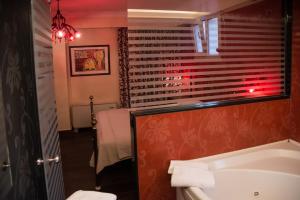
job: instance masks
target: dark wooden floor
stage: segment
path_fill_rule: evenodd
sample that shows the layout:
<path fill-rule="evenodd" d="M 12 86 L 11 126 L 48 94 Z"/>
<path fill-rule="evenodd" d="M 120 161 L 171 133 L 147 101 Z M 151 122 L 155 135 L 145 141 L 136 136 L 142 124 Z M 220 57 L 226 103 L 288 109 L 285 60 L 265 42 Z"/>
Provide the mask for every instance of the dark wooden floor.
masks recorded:
<path fill-rule="evenodd" d="M 93 144 L 92 137 L 88 130 L 85 130 L 78 133 L 71 132 L 64 132 L 60 134 L 60 140 L 62 161 L 64 180 L 66 197 L 70 196 L 74 192 L 78 190 L 94 190 L 95 186 L 95 175 L 94 168 L 89 167 L 89 163 L 93 150 Z M 133 164 L 130 160 L 126 160 L 109 167 L 105 168 L 101 173 L 101 185 L 102 187 L 101 192 L 107 192 L 116 194 L 119 200 L 135 200 L 137 195 L 136 194 L 135 173 Z"/>

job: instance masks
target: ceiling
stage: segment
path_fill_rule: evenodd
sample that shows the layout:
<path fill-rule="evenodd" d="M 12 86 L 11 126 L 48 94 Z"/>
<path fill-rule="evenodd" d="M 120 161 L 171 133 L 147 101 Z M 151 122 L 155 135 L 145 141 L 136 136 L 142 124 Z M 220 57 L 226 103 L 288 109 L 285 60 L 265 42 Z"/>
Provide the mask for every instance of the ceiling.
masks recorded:
<path fill-rule="evenodd" d="M 124 12 L 127 8 L 127 0 L 60 0 L 60 5 L 61 9 L 67 12 L 71 12 L 80 10 L 91 11 L 117 11 L 124 10 Z M 52 0 L 51 5 L 56 7 L 57 2 L 56 0 Z"/>
<path fill-rule="evenodd" d="M 60 8 L 62 15 L 66 18 L 67 22 L 77 28 L 86 28 L 107 27 L 117 27 L 126 26 L 127 14 L 127 0 L 60 0 Z M 57 0 L 51 0 L 51 4 L 52 16 L 56 13 L 57 7 Z"/>
<path fill-rule="evenodd" d="M 241 3 L 249 1 L 254 1 L 252 0 L 150 0 L 128 0 L 128 8 L 133 9 L 144 9 L 165 10 L 171 10 L 188 11 L 209 12 L 216 12 L 233 6 Z"/>
<path fill-rule="evenodd" d="M 203 12 L 207 12 L 212 13 L 229 8 L 235 5 L 251 1 L 257 1 L 255 0 L 60 0 L 60 5 L 62 14 L 66 17 L 68 21 L 74 21 L 79 20 L 82 25 L 91 19 L 98 23 L 108 21 L 112 24 L 115 18 L 122 21 L 122 23 L 127 20 L 127 8 L 132 9 L 141 9 L 164 10 L 191 11 Z M 52 13 L 56 12 L 56 0 L 52 0 L 51 5 L 52 9 Z"/>
<path fill-rule="evenodd" d="M 132 9 L 143 9 L 166 10 L 194 11 L 205 12 L 214 12 L 225 9 L 234 5 L 249 1 L 255 1 L 253 0 L 60 0 L 60 4 L 61 10 L 65 13 L 69 15 L 76 15 L 76 13 L 89 12 L 87 13 L 112 12 L 126 12 L 127 8 Z M 56 0 L 52 0 L 51 5 L 52 5 L 52 9 L 56 10 Z"/>

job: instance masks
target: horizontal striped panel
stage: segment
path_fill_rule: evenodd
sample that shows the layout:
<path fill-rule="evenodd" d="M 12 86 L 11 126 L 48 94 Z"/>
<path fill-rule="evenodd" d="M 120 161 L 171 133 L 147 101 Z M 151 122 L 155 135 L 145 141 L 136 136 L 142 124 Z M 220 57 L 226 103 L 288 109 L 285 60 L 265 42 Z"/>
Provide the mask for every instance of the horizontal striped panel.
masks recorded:
<path fill-rule="evenodd" d="M 45 36 L 51 39 L 52 35 L 51 37 L 51 33 L 50 30 L 45 29 L 41 28 L 44 26 L 41 24 L 36 23 L 34 30 L 35 33 L 43 34 Z"/>
<path fill-rule="evenodd" d="M 259 86 L 254 86 L 240 87 L 234 88 L 216 89 L 211 89 L 200 90 L 201 88 L 198 88 L 200 91 L 187 91 L 183 92 L 179 90 L 171 90 L 175 93 L 166 93 L 157 94 L 145 95 L 142 96 L 143 99 L 156 98 L 166 98 L 183 96 L 194 95 L 206 94 L 217 93 L 232 92 L 243 91 L 247 91 L 247 93 L 249 89 L 255 89 L 253 90 L 259 89 L 278 88 L 283 87 L 282 84 L 271 84 L 273 85 Z M 139 96 L 132 96 L 131 99 L 132 101 L 136 100 L 140 100 L 142 98 Z"/>
<path fill-rule="evenodd" d="M 35 53 L 40 57 L 45 57 L 52 56 L 53 54 L 52 48 L 37 48 L 39 49 L 35 49 L 35 50 L 34 54 Z"/>
<path fill-rule="evenodd" d="M 200 65 L 192 66 L 180 66 L 160 67 L 155 67 L 135 68 L 130 68 L 129 71 L 130 73 L 139 72 L 154 72 L 158 71 L 185 70 L 205 69 L 210 69 L 229 68 L 241 68 L 260 67 L 273 66 L 280 67 L 284 65 L 284 63 L 282 62 L 271 62 L 269 63 L 259 63 L 233 64 L 222 64 L 222 63 L 219 65 L 208 65 L 198 66 Z"/>
<path fill-rule="evenodd" d="M 45 44 L 46 47 L 49 46 L 47 47 L 51 46 L 52 43 L 50 39 L 52 38 L 48 38 L 43 35 L 40 33 L 35 33 L 34 36 L 36 41 L 38 41 L 44 44 Z"/>
<path fill-rule="evenodd" d="M 131 33 L 133 31 L 137 31 L 141 32 L 145 30 L 156 31 L 175 31 L 173 30 L 182 31 L 193 31 L 193 27 L 192 25 L 189 27 L 177 27 L 173 26 L 175 27 L 169 26 L 171 27 L 161 26 L 129 26 L 128 28 L 128 32 Z"/>
<path fill-rule="evenodd" d="M 225 70 L 212 71 L 196 72 L 178 73 L 174 73 L 156 74 L 146 75 L 142 75 L 144 79 L 155 78 L 178 77 L 176 76 L 198 76 L 203 75 L 201 76 L 207 75 L 205 76 L 214 75 L 230 74 L 252 73 L 271 72 L 280 72 L 284 70 L 285 69 L 277 68 L 267 68 L 263 69 L 253 69 L 235 70 L 229 70 L 223 69 Z M 130 80 L 139 79 L 141 75 L 137 74 L 131 74 Z"/>
<path fill-rule="evenodd" d="M 266 37 L 260 37 L 262 38 L 248 36 L 247 38 L 243 37 L 239 37 L 239 40 L 226 38 L 226 40 L 221 38 L 229 37 L 225 34 L 220 34 L 219 40 L 220 40 L 224 43 L 234 43 L 241 44 L 247 41 L 247 44 L 279 44 L 283 45 L 282 41 L 278 40 L 279 39 L 283 38 L 281 37 L 277 37 L 277 40 L 258 40 L 261 39 L 266 39 Z M 166 40 L 162 40 L 159 38 L 155 39 L 149 39 L 139 40 L 129 41 L 129 45 L 144 44 L 194 44 L 194 40 L 186 39 L 187 40 L 180 39 Z"/>
<path fill-rule="evenodd" d="M 144 53 L 143 58 L 154 58 L 179 57 L 205 57 L 209 56 L 207 54 L 199 53 L 193 52 L 195 53 L 162 53 L 164 52 L 157 54 L 145 54 Z M 252 56 L 279 56 L 283 55 L 283 52 L 277 51 L 279 52 L 226 52 L 222 53 L 222 56 L 247 56 L 251 55 Z M 133 53 L 129 55 L 129 59 L 138 58 L 142 57 L 141 56 L 140 54 L 133 54 Z"/>
<path fill-rule="evenodd" d="M 245 79 L 253 79 L 258 78 L 256 79 L 261 79 L 266 78 L 264 79 L 272 78 L 276 78 L 281 77 L 281 78 L 285 75 L 281 74 L 276 74 L 272 73 L 272 74 L 251 75 L 230 76 L 222 77 L 209 77 L 193 78 L 192 81 L 229 81 Z M 133 87 L 138 86 L 144 87 L 142 86 L 147 86 L 155 84 L 161 84 L 174 83 L 178 83 L 178 81 L 153 81 L 145 80 L 147 81 L 134 82 L 129 84 Z"/>
<path fill-rule="evenodd" d="M 42 4 L 34 3 L 32 3 L 32 7 L 35 13 L 33 14 L 39 18 L 43 18 L 46 21 L 50 20 L 49 19 L 49 8 L 46 6 Z M 45 29 L 49 28 L 49 26 L 45 27 L 44 25 Z"/>
<path fill-rule="evenodd" d="M 133 108 L 144 107 L 159 105 L 163 105 L 174 104 L 180 105 L 182 101 L 184 104 L 184 100 L 190 101 L 190 99 L 194 99 L 192 100 L 197 101 L 200 103 L 202 101 L 214 101 L 217 99 L 228 99 L 237 97 L 246 98 L 255 98 L 268 96 L 276 94 L 279 94 L 275 96 L 278 96 L 284 92 L 284 90 L 282 89 L 274 89 L 276 90 L 268 91 L 261 93 L 255 92 L 250 94 L 248 93 L 227 94 L 223 95 L 218 95 L 202 97 L 194 98 L 182 98 L 181 101 L 175 100 L 162 100 L 152 101 L 140 103 L 136 103 L 132 102 L 131 104 Z"/>
<path fill-rule="evenodd" d="M 263 95 L 268 92 L 269 93 L 276 93 L 284 91 L 282 90 L 284 89 L 277 87 L 278 88 L 273 87 L 267 88 L 264 89 L 269 89 L 263 92 L 259 91 L 251 93 L 250 94 L 249 89 L 253 89 L 253 87 L 243 87 L 245 88 L 241 88 L 234 90 L 229 90 L 231 89 L 225 90 L 204 91 L 192 92 L 194 96 L 198 96 L 200 101 L 204 101 L 209 100 L 207 99 L 213 100 L 226 97 L 227 98 L 235 97 L 237 93 L 238 94 L 242 94 L 240 96 L 248 95 L 252 94 L 255 98 L 255 94 L 261 93 Z M 156 101 L 160 102 L 161 100 L 159 99 L 169 99 L 172 97 L 176 99 L 182 98 L 182 99 L 186 98 L 191 95 L 187 93 L 176 93 L 178 94 L 162 95 L 164 94 L 153 96 L 149 96 L 149 98 L 144 100 L 145 101 Z M 139 103 L 142 100 L 138 98 L 130 100 L 133 102 Z"/>
<path fill-rule="evenodd" d="M 157 84 L 153 85 L 150 85 L 154 87 L 143 89 L 133 89 L 131 90 L 131 94 L 135 95 L 136 94 L 144 92 L 144 93 L 155 92 L 170 90 L 178 90 L 191 89 L 195 89 L 201 87 L 217 87 L 224 86 L 224 84 L 223 82 L 219 83 L 201 83 L 200 87 L 197 83 L 196 81 L 187 81 L 188 85 L 177 86 L 176 84 L 180 83 L 184 83 L 184 81 L 178 81 L 170 82 L 172 81 L 166 83 L 165 81 L 162 86 Z M 265 80 L 260 80 L 246 81 L 248 82 L 242 81 L 228 82 L 227 81 L 226 86 L 235 86 L 244 85 L 273 83 L 278 82 L 280 83 L 283 80 L 280 78 L 275 78 L 277 79 Z M 170 84 L 170 86 L 166 86 L 166 84 Z"/>
<path fill-rule="evenodd" d="M 176 33 L 128 33 L 128 37 L 142 37 L 140 38 L 145 37 L 193 37 L 193 33 L 182 33 L 178 32 Z"/>
<path fill-rule="evenodd" d="M 226 22 L 222 21 L 218 24 L 221 26 L 228 26 L 245 27 L 250 27 L 248 28 L 253 27 L 255 28 L 259 27 L 264 29 L 273 28 L 281 28 L 282 26 L 282 24 L 280 23 L 257 23 L 241 22 Z"/>
<path fill-rule="evenodd" d="M 206 34 L 209 38 L 201 38 L 202 42 L 202 48 L 201 52 L 197 52 L 195 47 L 200 46 L 195 43 L 194 38 L 193 25 L 192 24 L 187 27 L 156 27 L 136 27 L 131 31 L 129 27 L 129 78 L 131 107 L 137 107 L 161 105 L 175 103 L 184 99 L 196 99 L 200 101 L 209 101 L 236 98 L 247 98 L 272 95 L 279 95 L 284 93 L 284 82 L 285 78 L 284 59 L 284 42 L 283 19 L 267 18 L 266 20 L 256 17 L 243 17 L 231 15 L 224 15 L 219 18 L 218 25 L 214 25 L 212 28 L 206 27 Z M 216 46 L 216 51 L 211 51 L 209 46 Z M 204 31 L 202 26 L 199 27 L 202 37 Z M 211 55 L 207 52 L 217 52 L 217 55 Z M 249 89 L 255 90 L 250 94 Z"/>
<path fill-rule="evenodd" d="M 283 19 L 277 18 L 278 19 L 264 17 L 263 19 L 260 17 L 243 16 L 239 15 L 240 16 L 225 14 L 221 16 L 221 20 L 226 20 L 243 21 L 247 22 L 264 23 L 278 23 L 283 22 Z"/>
<path fill-rule="evenodd" d="M 279 45 L 275 46 L 223 46 L 219 48 L 222 50 L 270 50 L 279 51 L 277 50 L 283 51 L 283 47 L 282 45 Z"/>
<path fill-rule="evenodd" d="M 267 40 L 252 40 L 240 38 L 239 40 L 234 40 L 220 39 L 219 37 L 219 43 L 222 44 L 227 44 L 225 45 L 232 44 L 238 44 L 240 46 L 252 44 L 256 45 L 265 44 L 281 45 L 285 45 L 284 44 L 281 40 L 275 40 L 271 41 Z"/>
<path fill-rule="evenodd" d="M 246 34 L 251 33 L 249 34 L 253 33 L 257 33 L 270 34 L 275 34 L 273 33 L 278 34 L 283 33 L 283 28 L 271 29 L 258 29 L 260 28 L 254 29 L 255 28 L 249 29 L 245 28 L 233 27 L 219 27 L 219 31 L 222 32 L 235 32 L 248 33 Z"/>
<path fill-rule="evenodd" d="M 283 35 L 279 34 L 273 35 L 257 34 L 246 34 L 248 35 L 242 34 L 230 34 L 222 33 L 221 36 L 223 38 L 247 38 L 264 39 L 282 39 L 283 37 Z"/>
<path fill-rule="evenodd" d="M 44 56 L 38 56 L 36 61 L 39 62 L 44 63 L 48 63 L 46 64 L 52 63 L 52 60 L 50 56 L 52 56 L 50 53 L 48 57 Z"/>
<path fill-rule="evenodd" d="M 274 57 L 260 58 L 262 57 L 254 58 L 221 58 L 216 56 L 216 58 L 206 58 L 208 57 L 202 58 L 192 59 L 164 60 L 160 60 L 140 61 L 131 61 L 129 62 L 130 66 L 143 65 L 149 65 L 168 64 L 173 64 L 178 63 L 176 64 L 193 63 L 210 63 L 229 62 L 247 62 L 270 61 L 280 61 L 284 59 L 281 57 Z"/>
<path fill-rule="evenodd" d="M 194 40 L 134 40 L 130 40 L 128 43 L 129 45 L 138 44 L 194 44 Z"/>
<path fill-rule="evenodd" d="M 139 51 L 137 52 L 144 51 L 157 51 L 162 50 L 160 51 L 173 50 L 195 50 L 195 47 L 193 46 L 175 46 L 177 47 L 172 46 L 156 47 L 141 47 L 129 46 L 129 50 L 130 52 Z"/>

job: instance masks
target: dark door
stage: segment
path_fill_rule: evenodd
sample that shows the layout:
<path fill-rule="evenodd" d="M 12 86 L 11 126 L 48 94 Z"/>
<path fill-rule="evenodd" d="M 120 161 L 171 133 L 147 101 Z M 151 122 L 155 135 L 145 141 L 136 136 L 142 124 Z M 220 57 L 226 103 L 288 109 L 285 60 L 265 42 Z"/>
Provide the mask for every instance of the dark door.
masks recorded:
<path fill-rule="evenodd" d="M 47 199 L 43 168 L 36 165 L 36 159 L 42 155 L 39 132 L 38 113 L 36 103 L 35 79 L 32 50 L 31 11 L 31 4 L 30 0 L 19 1 L 17 0 L 0 0 L 0 25 L 1 29 L 0 34 L 0 83 L 2 88 L 0 98 L 1 109 L 0 116 L 5 119 L 1 121 L 1 129 L 0 134 L 2 139 L 1 144 L 1 169 L 4 161 L 9 162 L 10 167 L 6 167 L 6 171 L 2 171 L 0 179 L 2 180 L 0 192 L 1 199 L 16 200 L 40 200 Z"/>
<path fill-rule="evenodd" d="M 51 41 L 49 44 L 50 33 L 49 35 L 50 20 L 45 24 L 44 18 L 50 18 L 49 8 L 47 4 L 44 0 L 0 0 L 0 7 L 0 82 L 1 88 L 0 95 L 0 164 L 0 200 L 59 200 L 64 199 L 61 166 L 54 158 L 59 155 L 59 144 L 57 130 L 55 111 L 55 101 L 53 97 L 53 90 L 52 85 L 45 90 L 41 90 L 41 84 L 45 86 L 47 81 L 49 85 L 53 84 L 53 73 L 51 79 L 52 62 Z M 45 65 L 48 66 L 46 71 L 38 71 L 37 67 L 41 68 Z M 48 38 L 48 43 L 41 37 Z M 47 58 L 37 58 L 43 55 Z M 45 25 L 40 26 L 41 23 Z"/>

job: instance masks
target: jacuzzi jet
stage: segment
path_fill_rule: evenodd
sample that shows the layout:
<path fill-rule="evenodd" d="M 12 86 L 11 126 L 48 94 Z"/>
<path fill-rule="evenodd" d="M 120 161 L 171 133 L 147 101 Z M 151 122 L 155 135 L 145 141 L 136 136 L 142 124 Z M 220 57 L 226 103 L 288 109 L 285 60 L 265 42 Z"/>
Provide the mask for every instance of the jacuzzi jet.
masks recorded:
<path fill-rule="evenodd" d="M 254 196 L 259 196 L 261 194 L 258 192 L 254 192 Z"/>

